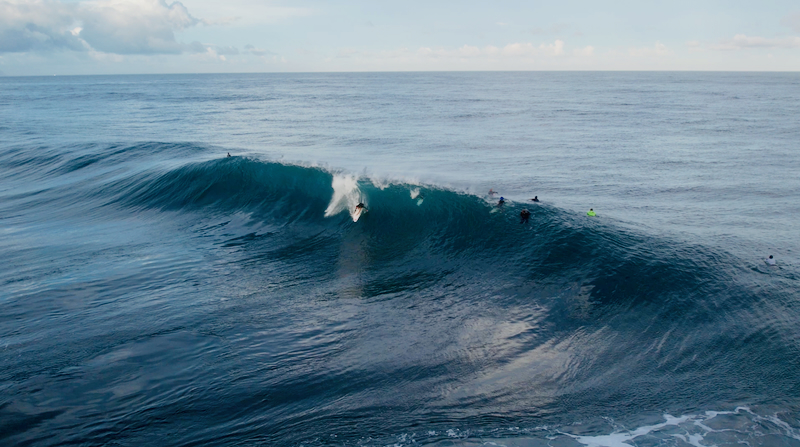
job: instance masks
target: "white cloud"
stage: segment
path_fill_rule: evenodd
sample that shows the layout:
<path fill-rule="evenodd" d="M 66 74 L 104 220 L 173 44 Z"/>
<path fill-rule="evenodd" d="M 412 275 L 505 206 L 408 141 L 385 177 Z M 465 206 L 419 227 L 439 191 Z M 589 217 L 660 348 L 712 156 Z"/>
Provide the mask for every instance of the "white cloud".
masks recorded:
<path fill-rule="evenodd" d="M 573 50 L 573 54 L 576 56 L 593 56 L 594 52 L 594 47 L 592 46 L 587 46 L 581 49 L 577 49 Z"/>
<path fill-rule="evenodd" d="M 564 42 L 560 40 L 556 40 L 553 44 L 546 45 L 544 44 L 540 45 L 540 49 L 547 53 L 551 53 L 555 56 L 562 55 L 564 47 Z"/>
<path fill-rule="evenodd" d="M 80 36 L 95 49 L 104 52 L 120 54 L 178 53 L 185 51 L 184 46 L 175 40 L 174 33 L 198 24 L 200 20 L 192 17 L 182 3 L 178 2 L 167 4 L 165 0 L 100 0 L 80 4 L 80 18 L 84 28 Z"/>
<path fill-rule="evenodd" d="M 175 54 L 185 52 L 205 52 L 207 47 L 199 48 L 196 43 L 186 45 L 175 40 L 175 33 L 204 22 L 192 16 L 184 5 L 178 1 L 168 3 L 164 0 L 98 0 L 68 3 L 52 0 L 0 0 L 0 52 L 20 52 L 61 50 L 90 51 L 118 54 Z"/>
<path fill-rule="evenodd" d="M 749 36 L 742 34 L 737 34 L 732 39 L 728 39 L 710 47 L 712 50 L 739 50 L 749 48 L 800 48 L 800 37 L 767 38 L 756 36 Z"/>
<path fill-rule="evenodd" d="M 343 48 L 338 51 L 336 57 L 339 58 L 349 58 L 359 53 L 358 50 L 353 49 L 349 48 Z"/>
<path fill-rule="evenodd" d="M 512 43 L 514 44 L 509 44 L 504 47 L 501 52 L 502 55 L 508 57 L 515 57 L 532 55 L 537 53 L 537 48 L 533 44 L 529 43 Z"/>
<path fill-rule="evenodd" d="M 283 6 L 277 5 L 275 1 L 263 0 L 183 0 L 189 5 L 195 14 L 202 17 L 222 17 L 226 19 L 216 19 L 212 21 L 204 20 L 203 23 L 212 24 L 217 24 L 219 20 L 223 20 L 227 23 L 235 19 L 238 26 L 244 26 L 261 25 L 269 23 L 276 23 L 296 17 L 306 17 L 319 14 L 318 10 L 305 7 Z"/>
<path fill-rule="evenodd" d="M 685 43 L 687 48 L 689 52 L 699 52 L 704 51 L 700 42 L 695 40 L 691 40 L 693 41 L 688 41 Z"/>
<path fill-rule="evenodd" d="M 77 8 L 75 4 L 62 4 L 58 2 L 49 2 L 42 0 L 33 0 L 29 1 L 0 1 L 0 53 L 11 52 L 23 52 L 32 50 L 47 51 L 62 49 L 69 49 L 79 51 L 84 50 L 83 42 L 75 35 L 71 31 L 77 27 L 77 21 L 75 15 Z"/>
<path fill-rule="evenodd" d="M 429 47 L 422 47 L 417 50 L 417 55 L 422 57 L 435 58 L 523 58 L 535 56 L 560 56 L 564 54 L 564 48 L 565 44 L 562 40 L 557 40 L 552 43 L 536 45 L 532 43 L 512 43 L 500 48 L 495 46 L 489 45 L 482 48 L 476 46 L 464 45 L 454 50 L 450 50 L 441 48 L 437 49 L 433 49 Z"/>
<path fill-rule="evenodd" d="M 665 45 L 657 41 L 653 47 L 630 48 L 628 51 L 628 55 L 635 57 L 661 57 L 670 55 L 675 53 Z"/>
<path fill-rule="evenodd" d="M 460 54 L 464 57 L 475 57 L 480 55 L 481 51 L 478 47 L 474 46 L 470 46 L 465 44 L 465 45 L 460 48 L 459 50 Z"/>

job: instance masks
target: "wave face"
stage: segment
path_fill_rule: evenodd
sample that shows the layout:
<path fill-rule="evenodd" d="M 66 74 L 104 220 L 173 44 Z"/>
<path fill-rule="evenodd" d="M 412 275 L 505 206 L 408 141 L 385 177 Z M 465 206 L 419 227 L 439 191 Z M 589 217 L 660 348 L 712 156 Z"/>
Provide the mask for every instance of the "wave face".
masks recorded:
<path fill-rule="evenodd" d="M 199 160 L 210 149 L 189 144 L 150 144 L 7 150 L 0 158 L 5 177 L 0 205 L 5 226 L 1 241 L 7 267 L 0 272 L 3 398 L 0 402 L 0 438 L 10 445 L 104 444 L 139 445 L 474 445 L 481 442 L 502 445 L 735 445 L 794 445 L 800 441 L 797 419 L 800 390 L 800 335 L 795 272 L 752 265 L 718 249 L 645 233 L 543 204 L 509 202 L 500 209 L 491 199 L 428 184 L 391 183 L 345 173 L 242 157 Z M 352 211 L 360 201 L 369 209 L 354 223 Z M 531 211 L 530 223 L 519 221 L 523 207 Z"/>

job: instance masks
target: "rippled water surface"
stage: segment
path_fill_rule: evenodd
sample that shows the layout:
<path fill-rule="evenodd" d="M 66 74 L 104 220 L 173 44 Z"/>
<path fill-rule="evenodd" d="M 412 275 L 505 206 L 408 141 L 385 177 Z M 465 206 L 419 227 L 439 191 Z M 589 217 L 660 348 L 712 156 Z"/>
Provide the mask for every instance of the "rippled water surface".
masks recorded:
<path fill-rule="evenodd" d="M 800 446 L 800 223 L 800 75 L 745 73 L 389 73 L 0 78 L 0 442 L 4 445 L 301 445 L 712 446 Z M 369 210 L 356 220 L 353 211 L 359 201 Z M 530 209 L 530 223 L 520 223 L 521 209 Z M 762 262 L 771 253 L 777 266 Z"/>

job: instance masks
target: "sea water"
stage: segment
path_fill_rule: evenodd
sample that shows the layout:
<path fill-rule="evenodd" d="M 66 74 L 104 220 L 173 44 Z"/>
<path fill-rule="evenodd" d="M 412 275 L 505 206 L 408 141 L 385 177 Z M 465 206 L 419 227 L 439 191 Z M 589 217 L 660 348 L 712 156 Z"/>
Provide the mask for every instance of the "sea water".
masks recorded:
<path fill-rule="evenodd" d="M 800 80 L 797 73 L 368 73 L 53 77 L 0 78 L 0 441 L 4 445 L 184 445 L 685 446 L 800 446 Z M 354 222 L 352 212 L 360 201 L 370 210 Z M 524 207 L 532 212 L 529 224 L 518 217 Z M 773 268 L 763 262 L 769 254 L 778 261 Z"/>

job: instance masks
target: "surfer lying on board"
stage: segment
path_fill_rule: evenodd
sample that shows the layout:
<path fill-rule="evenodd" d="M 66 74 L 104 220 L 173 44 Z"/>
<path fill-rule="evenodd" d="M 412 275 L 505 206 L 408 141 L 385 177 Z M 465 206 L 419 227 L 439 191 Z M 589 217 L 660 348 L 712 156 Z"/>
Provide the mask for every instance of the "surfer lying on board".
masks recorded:
<path fill-rule="evenodd" d="M 520 213 L 521 222 L 522 224 L 530 222 L 529 221 L 529 219 L 531 215 L 530 211 L 526 209 L 523 209 Z"/>
<path fill-rule="evenodd" d="M 355 211 L 364 210 L 365 210 L 365 205 L 362 203 L 356 204 Z"/>
<path fill-rule="evenodd" d="M 532 199 L 529 199 L 533 202 L 539 202 L 538 196 L 536 196 Z"/>

